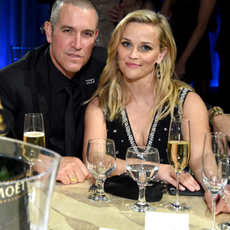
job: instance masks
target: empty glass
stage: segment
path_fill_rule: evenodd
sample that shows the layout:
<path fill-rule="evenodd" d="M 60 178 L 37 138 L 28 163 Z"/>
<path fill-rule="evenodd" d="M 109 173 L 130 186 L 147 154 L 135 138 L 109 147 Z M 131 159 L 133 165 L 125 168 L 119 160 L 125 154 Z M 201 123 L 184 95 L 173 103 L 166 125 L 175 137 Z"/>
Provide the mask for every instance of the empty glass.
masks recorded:
<path fill-rule="evenodd" d="M 114 141 L 110 139 L 96 138 L 88 141 L 86 160 L 87 166 L 90 172 L 96 179 L 97 188 L 95 193 L 91 195 L 88 196 L 89 199 L 95 201 L 109 201 L 114 198 L 113 197 L 113 196 L 105 193 L 104 188 L 104 183 L 106 179 L 113 171 L 116 165 L 116 159 L 115 146 Z"/>
<path fill-rule="evenodd" d="M 227 155 L 228 148 L 227 135 L 222 133 L 210 133 L 206 133 L 205 138 L 203 150 L 201 175 L 203 182 L 205 186 L 212 195 L 212 209 L 211 228 L 208 230 L 220 229 L 216 226 L 215 219 L 216 199 L 218 194 L 222 191 L 223 188 L 227 183 L 228 178 L 227 167 L 222 167 L 221 160 L 228 161 L 228 153 Z"/>
<path fill-rule="evenodd" d="M 221 189 L 220 195 L 223 199 L 229 206 L 230 208 L 230 164 L 229 159 L 225 160 L 227 159 L 224 159 L 220 160 L 221 167 L 223 172 L 227 174 L 228 175 L 228 179 L 227 183 L 222 190 Z M 230 221 L 227 221 L 229 222 L 219 224 L 219 228 L 222 230 L 229 230 L 230 228 Z"/>

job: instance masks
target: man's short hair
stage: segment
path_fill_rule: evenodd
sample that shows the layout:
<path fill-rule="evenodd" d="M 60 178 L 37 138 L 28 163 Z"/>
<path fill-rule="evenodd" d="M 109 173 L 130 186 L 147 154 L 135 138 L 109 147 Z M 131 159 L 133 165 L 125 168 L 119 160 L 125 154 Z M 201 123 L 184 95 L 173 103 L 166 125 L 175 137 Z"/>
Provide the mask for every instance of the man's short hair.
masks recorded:
<path fill-rule="evenodd" d="M 56 0 L 53 5 L 52 8 L 50 19 L 51 24 L 52 28 L 52 31 L 54 31 L 55 27 L 59 20 L 60 14 L 60 10 L 64 3 L 65 4 L 70 4 L 74 6 L 77 6 L 82 9 L 93 9 L 96 11 L 97 17 L 97 26 L 98 28 L 99 18 L 99 17 L 97 9 L 94 3 L 90 0 Z"/>

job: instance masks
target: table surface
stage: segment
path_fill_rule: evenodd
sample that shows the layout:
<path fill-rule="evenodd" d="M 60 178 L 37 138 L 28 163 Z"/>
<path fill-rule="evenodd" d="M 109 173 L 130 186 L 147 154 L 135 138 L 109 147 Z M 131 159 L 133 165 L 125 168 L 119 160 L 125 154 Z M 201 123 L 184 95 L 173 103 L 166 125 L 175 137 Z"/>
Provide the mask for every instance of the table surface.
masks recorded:
<path fill-rule="evenodd" d="M 127 199 L 115 196 L 113 200 L 108 202 L 98 202 L 90 201 L 87 197 L 89 194 L 89 188 L 92 184 L 92 180 L 86 180 L 85 182 L 74 185 L 63 185 L 60 183 L 56 183 L 52 198 L 49 223 L 49 230 L 97 230 L 100 228 L 104 228 L 120 230 L 145 230 L 145 213 L 138 213 L 131 211 L 128 207 L 128 205 L 135 202 L 134 200 Z M 188 203 L 191 207 L 190 211 L 181 212 L 181 214 L 189 214 L 189 230 L 197 230 L 203 227 L 207 228 L 211 226 L 211 214 L 205 202 L 204 197 L 188 196 L 180 196 L 180 201 Z M 171 202 L 175 201 L 175 197 L 168 194 L 164 194 L 162 200 L 158 202 L 148 202 L 155 207 L 157 212 L 174 213 L 162 207 L 165 202 Z M 224 213 L 216 216 L 216 223 L 222 223 L 230 220 L 230 214 Z"/>

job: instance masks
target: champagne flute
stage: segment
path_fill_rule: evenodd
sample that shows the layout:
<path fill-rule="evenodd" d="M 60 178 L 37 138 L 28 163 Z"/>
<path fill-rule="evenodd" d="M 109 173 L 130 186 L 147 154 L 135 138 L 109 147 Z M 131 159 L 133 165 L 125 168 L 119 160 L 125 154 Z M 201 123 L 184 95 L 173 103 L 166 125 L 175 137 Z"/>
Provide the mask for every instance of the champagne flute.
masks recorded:
<path fill-rule="evenodd" d="M 136 203 L 129 206 L 130 209 L 136 212 L 140 212 L 153 211 L 155 210 L 155 208 L 149 205 L 146 201 L 145 194 L 147 183 L 154 179 L 159 170 L 159 154 L 158 149 L 154 148 L 155 147 L 141 146 L 133 146 L 135 147 L 130 147 L 127 149 L 125 162 L 126 164 L 126 169 L 130 177 L 138 184 L 139 188 L 139 195 L 138 200 Z"/>
<path fill-rule="evenodd" d="M 89 199 L 93 201 L 109 201 L 113 199 L 113 196 L 105 193 L 104 188 L 104 183 L 107 177 L 112 173 L 115 168 L 116 164 L 116 160 L 115 145 L 114 141 L 110 139 L 96 138 L 88 141 L 86 160 L 87 166 L 90 172 L 96 179 L 97 188 L 95 193 L 91 195 L 88 196 Z"/>
<path fill-rule="evenodd" d="M 215 218 L 216 200 L 217 196 L 221 191 L 227 183 L 228 176 L 226 170 L 227 168 L 221 164 L 221 160 L 228 161 L 227 147 L 228 149 L 227 135 L 222 133 L 206 133 L 205 138 L 203 150 L 201 175 L 203 182 L 205 186 L 212 195 L 212 209 L 211 228 L 208 230 L 220 229 L 216 227 Z"/>
<path fill-rule="evenodd" d="M 168 146 L 167 150 L 168 156 L 168 160 L 171 166 L 172 166 L 176 173 L 176 201 L 173 203 L 167 203 L 165 204 L 165 208 L 169 209 L 169 210 L 178 212 L 179 211 L 185 211 L 190 209 L 189 205 L 185 203 L 181 203 L 179 199 L 179 179 L 181 171 L 187 166 L 190 158 L 191 151 L 190 130 L 190 121 L 187 119 L 172 118 L 170 122 L 170 126 L 168 138 Z"/>
<path fill-rule="evenodd" d="M 24 126 L 23 141 L 32 144 L 43 147 L 45 147 L 45 135 L 44 128 L 43 115 L 40 113 L 28 113 L 26 114 L 25 115 Z M 40 151 L 38 149 L 26 148 L 26 145 L 25 147 L 25 151 L 24 156 L 28 161 L 28 163 L 30 167 L 29 173 L 29 177 L 33 176 L 32 175 L 33 159 L 35 159 L 39 158 Z"/>

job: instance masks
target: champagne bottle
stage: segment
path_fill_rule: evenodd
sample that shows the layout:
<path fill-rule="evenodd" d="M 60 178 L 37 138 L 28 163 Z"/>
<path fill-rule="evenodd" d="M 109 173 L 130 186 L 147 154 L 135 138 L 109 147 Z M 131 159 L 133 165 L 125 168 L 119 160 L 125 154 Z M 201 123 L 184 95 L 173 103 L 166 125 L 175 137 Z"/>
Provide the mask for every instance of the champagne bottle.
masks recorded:
<path fill-rule="evenodd" d="M 7 126 L 5 121 L 3 107 L 1 103 L 1 99 L 0 101 L 0 136 L 5 136 L 9 131 L 8 126 Z"/>
<path fill-rule="evenodd" d="M 1 141 L 0 152 L 0 229 L 5 230 L 29 230 L 30 228 L 29 216 L 28 195 L 27 189 L 26 182 L 22 179 L 26 177 L 26 167 L 25 162 L 20 160 L 4 156 L 5 152 L 4 151 L 5 147 L 4 141 Z M 7 126 L 4 122 L 3 113 L 0 100 L 0 136 L 6 135 L 7 131 Z"/>

